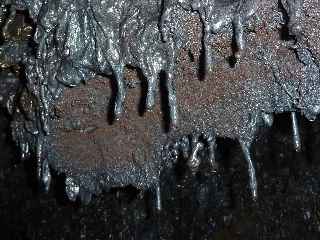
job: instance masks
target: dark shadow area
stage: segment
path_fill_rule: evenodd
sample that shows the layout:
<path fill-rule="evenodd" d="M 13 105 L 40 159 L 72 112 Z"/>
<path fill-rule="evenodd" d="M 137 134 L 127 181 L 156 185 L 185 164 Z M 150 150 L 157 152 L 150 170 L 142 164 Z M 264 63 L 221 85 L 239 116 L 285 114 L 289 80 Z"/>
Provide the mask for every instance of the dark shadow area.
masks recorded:
<path fill-rule="evenodd" d="M 108 110 L 107 113 L 107 120 L 110 125 L 114 123 L 115 119 L 114 111 L 115 107 L 115 103 L 117 95 L 118 90 L 115 77 L 113 75 L 109 75 L 111 76 L 108 76 L 110 82 L 110 86 L 112 94 L 110 98 L 108 106 L 106 106 Z M 102 76 L 105 77 L 107 76 Z"/>
<path fill-rule="evenodd" d="M 283 5 L 280 0 L 279 0 L 278 7 L 279 11 L 281 12 L 283 17 L 283 21 L 284 21 L 280 29 L 279 30 L 280 39 L 284 41 L 291 41 L 295 40 L 295 37 L 291 35 L 288 27 L 289 17 L 288 13 Z"/>
<path fill-rule="evenodd" d="M 17 163 L 18 153 L 12 142 L 1 141 L 1 149 L 7 149 L 8 153 L 1 156 L 0 183 L 0 209 L 1 239 L 83 239 L 253 239 L 269 238 L 274 239 L 318 239 L 320 226 L 317 211 L 320 197 L 319 152 L 320 140 L 319 136 L 320 126 L 319 122 L 311 123 L 300 117 L 299 122 L 303 147 L 303 153 L 295 153 L 292 143 L 290 115 L 282 114 L 275 117 L 274 126 L 270 129 L 262 129 L 253 149 L 253 156 L 257 171 L 259 197 L 257 202 L 252 201 L 248 184 L 247 166 L 238 142 L 218 138 L 216 156 L 220 167 L 216 173 L 211 172 L 208 165 L 204 164 L 198 174 L 194 175 L 184 166 L 185 162 L 181 162 L 173 169 L 166 169 L 161 176 L 162 212 L 155 212 L 154 193 L 151 189 L 148 193 L 141 192 L 132 187 L 113 189 L 109 192 L 94 197 L 90 204 L 72 203 L 68 201 L 64 192 L 64 176 L 58 176 L 53 172 L 53 182 L 49 194 L 41 193 L 36 179 L 34 161 L 30 159 L 23 164 Z M 8 120 L 1 113 L 1 134 L 8 134 Z"/>
<path fill-rule="evenodd" d="M 232 38 L 231 45 L 232 53 L 233 53 L 232 55 L 228 57 L 228 62 L 230 67 L 233 68 L 235 67 L 237 63 L 237 59 L 235 55 L 239 50 L 239 49 L 236 43 L 236 33 L 233 33 Z M 238 60 L 239 62 L 239 59 Z"/>
<path fill-rule="evenodd" d="M 167 78 L 166 73 L 162 71 L 160 74 L 159 86 L 160 92 L 161 111 L 162 111 L 163 120 L 162 122 L 163 126 L 162 126 L 166 133 L 167 132 L 168 132 L 170 128 L 170 122 L 171 124 L 170 117 L 170 109 L 168 95 L 167 82 Z"/>
<path fill-rule="evenodd" d="M 140 84 L 140 86 L 139 86 L 141 90 L 140 99 L 138 106 L 138 111 L 140 116 L 143 116 L 145 113 L 147 109 L 146 108 L 147 93 L 148 87 L 148 82 L 141 69 L 136 68 L 135 71 L 136 69 L 137 74 L 139 79 L 138 80 Z M 156 92 L 158 92 L 157 90 Z"/>
<path fill-rule="evenodd" d="M 202 47 L 200 51 L 199 60 L 198 75 L 198 79 L 202 81 L 203 80 L 205 80 L 206 76 L 206 71 L 205 67 L 206 63 L 205 56 L 205 52 L 203 48 L 204 44 L 205 43 L 202 43 Z"/>

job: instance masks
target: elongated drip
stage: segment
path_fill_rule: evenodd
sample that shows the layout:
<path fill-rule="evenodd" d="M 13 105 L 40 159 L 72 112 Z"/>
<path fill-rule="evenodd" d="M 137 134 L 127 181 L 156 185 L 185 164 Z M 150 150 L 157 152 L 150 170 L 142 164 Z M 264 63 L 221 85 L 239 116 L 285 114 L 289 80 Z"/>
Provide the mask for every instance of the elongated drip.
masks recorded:
<path fill-rule="evenodd" d="M 73 178 L 69 177 L 67 177 L 65 181 L 65 191 L 67 196 L 69 200 L 75 202 L 79 194 L 80 190 L 80 189 L 79 185 L 75 182 Z"/>
<path fill-rule="evenodd" d="M 203 25 L 203 46 L 205 62 L 205 77 L 208 77 L 208 74 L 212 73 L 213 69 L 214 59 L 215 57 L 211 47 L 211 38 L 215 39 L 214 38 L 218 33 L 223 31 L 227 26 L 232 25 L 233 28 L 235 44 L 237 49 L 234 55 L 237 64 L 241 59 L 242 53 L 245 48 L 244 26 L 247 20 L 252 16 L 253 16 L 259 6 L 258 1 L 256 0 L 242 0 L 237 3 L 232 3 L 222 8 L 217 8 L 217 2 L 215 1 L 202 2 L 200 1 L 192 4 L 192 10 L 198 12 Z M 239 6 L 233 6 L 234 4 Z"/>
<path fill-rule="evenodd" d="M 209 77 L 210 74 L 212 74 L 214 67 L 215 62 L 215 58 L 214 53 L 211 47 L 211 39 L 210 28 L 211 30 L 209 23 L 205 21 L 204 24 L 204 30 L 202 44 L 203 44 L 204 60 L 205 78 Z"/>
<path fill-rule="evenodd" d="M 170 127 L 173 131 L 178 125 L 178 116 L 177 101 L 176 97 L 175 78 L 176 53 L 175 52 L 176 46 L 172 40 L 171 42 L 169 42 L 167 50 L 170 51 L 169 56 L 167 60 L 167 84 L 168 98 L 170 117 Z"/>
<path fill-rule="evenodd" d="M 199 136 L 197 135 L 192 137 L 191 153 L 189 158 L 188 161 L 188 165 L 190 168 L 192 172 L 192 173 L 196 173 L 198 171 L 201 161 L 198 155 L 201 150 L 202 150 L 204 146 L 202 142 L 199 141 Z"/>
<path fill-rule="evenodd" d="M 268 127 L 272 127 L 274 121 L 274 117 L 273 114 L 267 113 L 262 112 L 262 117 L 264 124 Z"/>
<path fill-rule="evenodd" d="M 293 133 L 293 141 L 294 147 L 296 152 L 300 152 L 301 150 L 301 139 L 300 135 L 298 122 L 296 114 L 296 112 L 291 112 L 292 129 Z"/>
<path fill-rule="evenodd" d="M 188 159 L 190 150 L 190 141 L 188 137 L 187 136 L 183 136 L 181 140 L 180 141 L 179 146 L 181 150 L 182 155 L 184 159 Z"/>
<path fill-rule="evenodd" d="M 49 117 L 49 105 L 45 91 L 45 87 L 46 86 L 42 85 L 40 91 L 40 118 L 43 132 L 45 135 L 49 135 L 50 131 L 49 130 L 49 123 L 48 125 Z"/>
<path fill-rule="evenodd" d="M 249 18 L 253 16 L 259 7 L 259 0 L 242 0 L 237 8 L 235 13 L 234 14 L 232 23 L 233 27 L 234 36 L 235 42 L 236 47 L 237 47 L 236 51 L 234 54 L 234 56 L 237 64 L 241 59 L 242 55 L 242 54 L 246 47 L 246 44 L 244 27 Z"/>
<path fill-rule="evenodd" d="M 42 164 L 42 168 L 41 179 L 42 186 L 45 192 L 49 192 L 50 188 L 51 181 L 52 177 L 50 170 L 50 169 L 47 159 L 45 159 Z"/>
<path fill-rule="evenodd" d="M 205 139 L 208 145 L 208 154 L 209 162 L 211 166 L 211 170 L 214 172 L 216 172 L 218 167 L 218 165 L 216 161 L 215 155 L 216 147 L 216 138 L 214 133 L 210 131 L 210 132 L 204 135 Z"/>
<path fill-rule="evenodd" d="M 2 25 L 5 19 L 5 18 L 7 11 L 5 3 L 3 3 L 3 0 L 0 5 L 0 24 Z"/>
<path fill-rule="evenodd" d="M 29 143 L 27 141 L 26 143 L 22 143 L 20 144 L 21 152 L 21 160 L 23 161 L 27 159 L 30 155 Z"/>
<path fill-rule="evenodd" d="M 162 210 L 161 197 L 161 192 L 160 183 L 158 183 L 157 185 L 156 183 L 155 190 L 155 201 L 156 209 L 157 211 L 161 211 Z"/>
<path fill-rule="evenodd" d="M 36 154 L 37 168 L 37 177 L 39 181 L 41 181 L 42 173 L 42 165 L 43 161 L 42 157 L 44 156 L 42 156 L 43 150 L 43 138 L 41 136 L 37 136 Z"/>
<path fill-rule="evenodd" d="M 240 141 L 240 143 L 246 162 L 247 160 L 248 168 L 249 178 L 251 194 L 252 194 L 252 198 L 255 202 L 257 200 L 258 196 L 258 186 L 256 176 L 256 171 L 253 164 L 250 151 L 250 144 L 242 141 Z"/>
<path fill-rule="evenodd" d="M 120 114 L 121 115 L 124 109 L 123 108 L 125 97 L 126 91 L 124 82 L 123 75 L 124 68 L 122 64 L 119 64 L 113 71 L 116 79 L 117 87 L 117 91 L 115 103 L 114 108 L 114 118 L 117 122 L 120 118 Z"/>
<path fill-rule="evenodd" d="M 40 134 L 39 136 L 37 136 L 36 156 L 37 164 L 37 175 L 41 188 L 46 192 L 48 192 L 50 188 L 51 180 L 52 177 L 49 165 L 47 158 L 44 158 L 43 153 L 43 138 Z"/>

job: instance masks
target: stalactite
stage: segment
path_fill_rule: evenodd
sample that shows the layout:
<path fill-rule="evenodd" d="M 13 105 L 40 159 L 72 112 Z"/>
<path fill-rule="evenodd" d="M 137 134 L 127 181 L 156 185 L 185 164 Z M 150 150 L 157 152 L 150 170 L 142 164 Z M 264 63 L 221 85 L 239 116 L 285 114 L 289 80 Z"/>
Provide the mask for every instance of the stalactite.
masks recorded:
<path fill-rule="evenodd" d="M 270 31 L 270 23 L 267 19 L 252 36 L 248 36 L 247 26 L 255 14 L 271 14 L 278 6 L 278 1 L 239 0 L 233 1 L 175 0 L 156 0 L 142 1 L 124 0 L 108 1 L 86 0 L 77 1 L 71 0 L 47 1 L 37 0 L 1 1 L 0 22 L 4 41 L 0 47 L 0 58 L 1 68 L 6 70 L 19 65 L 18 71 L 24 78 L 21 91 L 6 92 L 1 89 L 0 95 L 13 117 L 12 136 L 21 150 L 22 159 L 26 159 L 33 153 L 37 162 L 37 175 L 45 191 L 49 191 L 52 169 L 66 174 L 65 189 L 69 199 L 74 202 L 78 197 L 87 204 L 101 189 L 130 185 L 144 190 L 151 189 L 155 194 L 155 208 L 161 210 L 160 176 L 163 168 L 173 167 L 182 157 L 193 173 L 198 173 L 201 162 L 207 160 L 214 173 L 219 171 L 215 153 L 217 149 L 216 138 L 223 137 L 237 139 L 240 143 L 248 169 L 250 187 L 253 199 L 257 200 L 258 188 L 254 159 L 251 148 L 259 128 L 263 126 L 272 127 L 274 114 L 287 112 L 291 114 L 294 148 L 299 151 L 302 147 L 297 117 L 298 112 L 310 120 L 315 120 L 320 111 L 320 81 L 319 60 L 304 38 L 308 34 L 303 27 L 305 20 L 305 0 L 280 0 L 282 11 L 290 38 L 279 40 L 278 31 Z M 68 131 L 75 133 L 73 140 L 59 132 L 67 116 L 59 116 L 58 105 L 68 105 L 65 95 L 80 89 L 87 89 L 96 83 L 96 87 L 89 93 L 93 95 L 101 89 L 106 90 L 106 97 L 101 102 L 113 101 L 112 111 L 114 120 L 120 120 L 107 125 L 82 126 L 81 114 L 74 120 L 77 124 Z M 147 110 L 139 120 L 132 114 L 134 106 L 130 94 L 129 83 L 126 75 L 128 66 L 140 70 L 147 83 L 142 109 Z M 74 159 L 68 157 L 68 146 L 77 149 L 74 145 L 80 144 L 77 138 L 85 140 L 103 131 L 105 139 L 94 139 L 92 144 L 83 153 L 92 151 L 101 157 L 103 161 L 87 159 L 88 165 L 79 160 L 77 168 L 73 165 Z M 178 69 L 184 64 L 183 51 L 188 51 L 197 62 L 204 63 L 207 81 L 201 81 L 199 74 L 192 75 L 192 80 L 184 78 L 184 72 L 190 71 L 190 65 Z M 31 40 L 31 26 L 22 21 L 15 35 L 12 30 L 19 11 L 26 11 L 36 28 Z M 237 62 L 236 69 L 217 61 L 218 51 L 227 52 L 230 47 Z M 107 89 L 98 80 L 101 76 L 113 78 L 113 83 Z M 194 25 L 184 17 L 196 18 L 202 28 L 197 33 Z M 158 85 L 165 86 L 166 101 L 160 101 Z M 286 72 L 289 64 L 302 70 L 296 75 Z M 166 131 L 161 122 L 166 116 L 167 110 L 170 131 Z M 235 48 L 223 42 L 232 35 Z M 204 59 L 195 51 L 200 41 Z M 286 56 L 281 53 L 285 40 L 288 47 Z M 83 111 L 106 114 L 106 110 L 91 111 L 83 107 Z M 119 142 L 123 143 L 122 149 L 114 150 Z M 160 102 L 167 102 L 167 108 L 158 106 Z M 236 112 L 242 112 L 240 117 L 232 119 Z M 16 92 L 22 92 L 18 103 Z M 287 63 L 281 57 L 287 57 L 291 62 Z M 89 123 L 94 122 L 94 116 L 90 116 Z M 58 144 L 64 152 L 57 152 Z M 190 90 L 185 84 L 196 87 Z M 214 45 L 224 45 L 218 50 Z M 97 169 L 100 164 L 107 169 Z M 216 87 L 215 92 L 206 92 Z M 249 71 L 259 71 L 255 75 Z M 92 108 L 101 106 L 96 103 Z M 268 43 L 268 38 L 275 42 Z M 111 154 L 105 151 L 110 148 Z M 200 99 L 198 103 L 192 99 Z"/>

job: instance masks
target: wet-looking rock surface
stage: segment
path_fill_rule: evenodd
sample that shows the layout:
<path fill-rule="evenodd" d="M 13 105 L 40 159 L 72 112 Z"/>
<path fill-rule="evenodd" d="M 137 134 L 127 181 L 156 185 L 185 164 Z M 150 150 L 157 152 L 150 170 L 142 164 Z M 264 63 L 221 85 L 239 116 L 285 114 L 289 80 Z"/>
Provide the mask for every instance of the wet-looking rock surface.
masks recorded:
<path fill-rule="evenodd" d="M 63 0 L 55 1 L 25 0 L 2 2 L 0 19 L 2 30 L 0 58 L 1 76 L 0 103 L 10 124 L 11 137 L 27 169 L 23 172 L 21 164 L 11 169 L 5 161 L 1 177 L 3 216 L 12 214 L 12 218 L 2 218 L 12 238 L 20 239 L 24 233 L 28 239 L 74 238 L 141 239 L 174 239 L 180 237 L 191 239 L 278 239 L 282 238 L 315 239 L 320 227 L 317 209 L 319 193 L 317 138 L 318 123 L 311 124 L 306 120 L 315 121 L 320 110 L 319 25 L 320 15 L 317 0 L 277 1 L 240 0 L 234 1 L 159 0 L 141 1 L 120 0 L 114 1 L 82 1 Z M 38 195 L 29 185 L 38 185 L 50 195 Z M 72 223 L 67 223 L 64 214 L 69 214 Z M 8 159 L 12 154 L 4 152 L 3 159 Z M 16 184 L 21 190 L 21 194 L 14 190 Z M 12 211 L 22 201 L 19 211 Z M 81 204 L 67 202 L 66 198 Z M 18 222 L 18 213 L 24 216 Z M 44 227 L 35 231 L 40 224 Z M 33 213 L 39 207 L 41 212 Z"/>

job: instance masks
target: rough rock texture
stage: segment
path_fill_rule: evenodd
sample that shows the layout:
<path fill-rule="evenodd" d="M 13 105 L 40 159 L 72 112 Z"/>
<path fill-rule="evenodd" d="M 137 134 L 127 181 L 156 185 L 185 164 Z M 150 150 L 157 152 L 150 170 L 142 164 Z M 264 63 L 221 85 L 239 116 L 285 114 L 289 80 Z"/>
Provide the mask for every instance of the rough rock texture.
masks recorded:
<path fill-rule="evenodd" d="M 251 200 L 247 185 L 246 163 L 236 142 L 219 139 L 218 146 L 217 160 L 220 164 L 219 173 L 208 174 L 208 167 L 203 168 L 200 175 L 192 176 L 189 171 L 183 172 L 180 166 L 176 171 L 163 172 L 161 180 L 163 207 L 158 219 L 151 216 L 145 197 L 133 188 L 116 189 L 93 198 L 89 205 L 69 202 L 63 194 L 63 179 L 54 177 L 51 191 L 47 194 L 36 192 L 37 186 L 34 161 L 29 161 L 24 164 L 12 165 L 13 160 L 18 160 L 17 156 L 13 157 L 14 149 L 2 136 L 0 140 L 0 155 L 0 209 L 1 239 L 115 239 L 205 239 L 315 239 L 319 239 L 319 200 L 320 195 L 319 160 L 319 123 L 309 123 L 299 118 L 304 152 L 297 154 L 292 147 L 289 122 L 290 114 L 276 115 L 273 129 L 259 133 L 260 138 L 254 145 L 253 151 L 257 165 L 257 177 L 259 184 L 259 198 L 255 204 Z M 4 115 L 0 115 L 1 128 L 7 127 L 8 121 L 2 121 Z"/>
<path fill-rule="evenodd" d="M 155 187 L 159 201 L 159 183 L 161 171 L 175 164 L 181 152 L 187 160 L 187 164 L 196 172 L 202 159 L 207 160 L 215 167 L 215 138 L 220 137 L 235 139 L 240 142 L 248 165 L 250 184 L 253 197 L 257 198 L 257 185 L 250 147 L 260 126 L 272 124 L 272 113 L 291 112 L 295 148 L 300 149 L 301 142 L 296 121 L 296 112 L 301 113 L 310 120 L 314 120 L 319 112 L 319 46 L 317 38 L 319 13 L 316 0 L 276 1 L 239 0 L 235 1 L 180 1 L 103 1 L 36 1 L 26 0 L 19 4 L 19 9 L 27 9 L 35 27 L 34 39 L 29 43 L 32 50 L 22 57 L 13 54 L 15 60 L 24 66 L 26 80 L 13 115 L 12 125 L 14 138 L 22 150 L 22 155 L 27 156 L 31 151 L 36 155 L 38 176 L 48 190 L 51 178 L 50 168 L 66 175 L 66 191 L 72 200 L 79 194 L 83 200 L 90 199 L 90 195 L 111 187 L 131 185 L 144 189 Z M 10 14 L 7 23 L 14 20 L 15 14 Z M 9 40 L 4 39 L 3 50 Z"/>
<path fill-rule="evenodd" d="M 118 4 L 109 8 L 94 1 L 11 1 L 1 5 L 0 21 L 3 29 L 0 56 L 1 66 L 0 103 L 10 115 L 13 138 L 21 151 L 22 160 L 35 155 L 25 171 L 22 165 L 6 168 L 8 155 L 15 159 L 7 147 L 5 134 L 1 134 L 0 206 L 1 238 L 6 239 L 93 239 L 181 239 L 319 239 L 319 202 L 318 125 L 309 125 L 294 114 L 299 113 L 314 121 L 319 111 L 319 4 L 316 0 L 224 1 L 182 1 L 107 1 L 103 4 Z M 158 196 L 156 207 L 160 208 L 159 185 L 162 190 L 163 210 L 158 218 L 145 218 L 149 215 L 144 201 L 133 188 L 119 189 L 96 198 L 88 207 L 72 205 L 56 196 L 65 187 L 68 199 L 75 201 L 78 195 L 83 202 L 89 203 L 91 196 L 111 187 L 122 187 L 127 185 L 142 189 L 154 188 Z M 37 195 L 30 188 L 37 175 L 48 192 L 52 176 L 66 174 L 63 183 L 55 182 L 49 196 Z M 275 119 L 275 125 L 269 133 L 258 134 L 258 127 L 272 124 L 272 113 L 290 112 L 287 117 Z M 244 169 L 249 168 L 249 180 L 253 197 L 260 196 L 254 204 L 246 190 L 248 179 Z M 112 16 L 125 16 L 123 20 L 112 19 L 113 26 L 102 24 L 92 27 L 91 23 L 104 23 Z M 262 136 L 253 151 L 257 164 L 252 161 L 250 146 L 257 136 Z M 120 31 L 119 22 L 123 23 L 122 38 L 111 34 Z M 302 148 L 305 153 L 296 155 L 291 150 Z M 30 39 L 31 26 L 35 26 L 36 34 Z M 235 139 L 241 142 L 242 149 L 237 144 L 226 139 Z M 297 119 L 304 124 L 301 133 L 297 124 Z M 288 135 L 292 127 L 293 143 Z M 89 31 L 98 27 L 105 31 Z M 84 17 L 94 13 L 96 18 Z M 94 6 L 87 14 L 87 6 Z M 158 9 L 164 3 L 163 13 Z M 183 170 L 188 166 L 192 172 Z M 23 20 L 26 14 L 32 17 Z M 153 107 L 153 92 L 156 96 Z"/>

